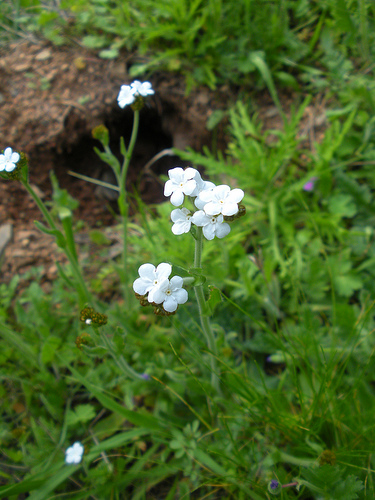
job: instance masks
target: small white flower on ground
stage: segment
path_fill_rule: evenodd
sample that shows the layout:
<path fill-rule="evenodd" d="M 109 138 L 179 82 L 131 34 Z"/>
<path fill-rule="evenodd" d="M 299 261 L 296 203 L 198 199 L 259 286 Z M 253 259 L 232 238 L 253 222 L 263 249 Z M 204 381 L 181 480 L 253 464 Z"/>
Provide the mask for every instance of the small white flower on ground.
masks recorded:
<path fill-rule="evenodd" d="M 175 206 L 180 206 L 184 201 L 184 195 L 192 196 L 195 190 L 197 186 L 197 182 L 195 178 L 197 174 L 200 175 L 196 169 L 190 167 L 185 170 L 180 167 L 177 167 L 168 171 L 169 179 L 165 184 L 164 193 L 165 196 L 171 196 L 170 201 Z"/>
<path fill-rule="evenodd" d="M 154 90 L 152 88 L 151 83 L 147 81 L 142 83 L 140 81 L 136 80 L 131 85 L 131 87 L 135 96 L 140 95 L 144 97 L 154 94 Z"/>
<path fill-rule="evenodd" d="M 135 100 L 134 91 L 131 86 L 127 85 L 122 85 L 120 89 L 120 91 L 117 98 L 119 106 L 122 108 L 133 103 Z"/>
<path fill-rule="evenodd" d="M 155 289 L 153 296 L 153 302 L 157 304 L 162 304 L 165 311 L 170 312 L 175 312 L 179 304 L 184 304 L 188 299 L 188 294 L 186 290 L 182 288 L 183 283 L 183 279 L 179 276 L 174 276 L 170 281 L 167 279 L 163 281 L 157 289 Z"/>
<path fill-rule="evenodd" d="M 84 451 L 84 449 L 83 445 L 79 442 L 75 442 L 72 446 L 67 449 L 65 453 L 65 462 L 68 464 L 78 464 L 81 462 Z"/>
<path fill-rule="evenodd" d="M 134 292 L 140 295 L 144 295 L 149 293 L 148 301 L 153 302 L 153 300 L 150 300 L 150 292 L 152 297 L 152 290 L 158 287 L 162 281 L 168 278 L 172 270 L 171 264 L 166 263 L 162 263 L 157 266 L 157 268 L 153 265 L 148 263 L 141 265 L 138 271 L 140 278 L 136 279 L 133 284 L 133 288 Z"/>
<path fill-rule="evenodd" d="M 0 154 L 0 171 L 12 172 L 16 167 L 16 163 L 20 160 L 20 156 L 17 152 L 13 152 L 11 147 L 9 147 L 5 149 L 4 154 Z"/>
<path fill-rule="evenodd" d="M 199 198 L 199 206 L 195 203 L 198 208 L 202 208 L 202 203 L 205 203 L 203 207 L 206 214 L 210 216 L 221 214 L 227 216 L 235 215 L 238 211 L 238 205 L 244 196 L 244 192 L 240 189 L 235 189 L 231 190 L 229 186 L 225 185 L 219 185 L 210 190 L 206 190 L 200 193 Z"/>
<path fill-rule="evenodd" d="M 191 220 L 192 216 L 191 212 L 186 208 L 176 209 L 171 212 L 171 219 L 174 223 L 172 227 L 172 232 L 176 235 L 180 235 L 184 233 L 188 233 L 190 230 L 192 222 Z"/>
<path fill-rule="evenodd" d="M 92 323 L 92 319 L 89 318 L 85 320 L 85 322 L 88 326 L 89 325 Z"/>
<path fill-rule="evenodd" d="M 203 234 L 207 240 L 212 240 L 216 236 L 221 239 L 225 237 L 231 231 L 229 224 L 225 223 L 223 215 L 221 214 L 217 216 L 210 216 L 206 214 L 203 210 L 201 210 L 194 213 L 192 217 L 192 222 L 199 227 L 202 227 Z"/>

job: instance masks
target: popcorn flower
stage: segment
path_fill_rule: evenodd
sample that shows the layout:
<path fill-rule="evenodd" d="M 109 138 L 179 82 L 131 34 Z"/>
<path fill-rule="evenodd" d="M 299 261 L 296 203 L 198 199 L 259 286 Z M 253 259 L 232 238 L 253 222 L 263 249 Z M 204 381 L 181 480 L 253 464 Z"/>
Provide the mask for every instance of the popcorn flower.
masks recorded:
<path fill-rule="evenodd" d="M 226 223 L 222 214 L 215 216 L 208 216 L 203 209 L 194 213 L 192 217 L 192 222 L 196 225 L 203 228 L 203 234 L 207 240 L 212 240 L 216 236 L 221 239 L 225 237 L 231 231 L 229 224 Z"/>
<path fill-rule="evenodd" d="M 163 280 L 167 280 L 172 270 L 171 265 L 167 263 L 163 263 L 159 264 L 156 269 L 152 264 L 148 263 L 141 265 L 138 271 L 140 278 L 136 279 L 133 284 L 133 289 L 135 293 L 142 296 L 147 294 L 149 294 L 148 298 L 149 302 L 154 302 L 153 297 L 153 292 L 160 284 Z"/>
<path fill-rule="evenodd" d="M 5 149 L 4 153 L 0 155 L 0 171 L 12 172 L 16 167 L 16 163 L 19 161 L 20 157 L 19 153 L 11 151 L 13 149 L 9 147 Z"/>
<path fill-rule="evenodd" d="M 67 449 L 65 453 L 65 462 L 68 464 L 78 464 L 81 462 L 84 451 L 84 449 L 83 445 L 79 442 L 75 442 L 72 446 Z"/>
<path fill-rule="evenodd" d="M 183 279 L 178 276 L 171 277 L 171 280 L 168 279 L 172 269 L 170 264 L 164 263 L 159 264 L 156 269 L 152 264 L 147 263 L 140 266 L 138 270 L 140 277 L 133 282 L 133 289 L 140 301 L 145 301 L 146 294 L 148 294 L 147 299 L 149 303 L 155 306 L 162 304 L 163 309 L 167 312 L 172 313 L 177 309 L 178 305 L 186 302 L 188 298 L 187 291 L 182 288 L 183 284 Z"/>
<path fill-rule="evenodd" d="M 243 190 L 237 188 L 232 190 L 226 185 L 219 185 L 210 190 L 206 190 L 201 192 L 195 202 L 197 208 L 203 209 L 206 214 L 210 216 L 222 214 L 224 216 L 232 216 L 238 212 L 238 205 L 244 196 Z"/>
<path fill-rule="evenodd" d="M 136 80 L 130 85 L 122 85 L 119 92 L 117 100 L 120 107 L 123 108 L 128 105 L 133 104 L 139 96 L 144 97 L 154 94 L 154 90 L 153 90 L 150 82 L 145 82 L 141 83 L 140 81 Z"/>
<path fill-rule="evenodd" d="M 187 302 L 188 298 L 188 294 L 186 290 L 182 288 L 183 284 L 183 279 L 179 276 L 174 276 L 170 281 L 167 279 L 163 280 L 158 288 L 154 290 L 153 298 L 152 302 L 158 304 L 162 304 L 165 311 L 170 312 L 175 312 L 179 304 L 183 304 Z"/>
<path fill-rule="evenodd" d="M 192 215 L 190 211 L 186 208 L 176 209 L 171 212 L 171 219 L 174 223 L 172 227 L 172 232 L 176 235 L 180 235 L 184 233 L 188 233 L 190 230 L 192 222 Z"/>
<path fill-rule="evenodd" d="M 196 169 L 190 167 L 184 170 L 180 167 L 177 167 L 168 171 L 169 179 L 165 184 L 164 193 L 165 196 L 171 196 L 170 201 L 175 206 L 180 206 L 184 201 L 184 195 L 192 196 L 197 195 L 195 193 L 197 186 L 197 180 L 199 173 Z"/>

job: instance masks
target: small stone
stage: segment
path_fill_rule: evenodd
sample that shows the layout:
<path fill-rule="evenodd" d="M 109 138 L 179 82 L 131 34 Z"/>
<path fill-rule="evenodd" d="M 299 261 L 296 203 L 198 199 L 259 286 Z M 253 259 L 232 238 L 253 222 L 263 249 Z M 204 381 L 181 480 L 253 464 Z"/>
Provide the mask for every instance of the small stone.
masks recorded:
<path fill-rule="evenodd" d="M 12 241 L 13 237 L 13 228 L 12 224 L 8 223 L 1 226 L 0 227 L 0 257 L 8 244 Z"/>
<path fill-rule="evenodd" d="M 16 72 L 24 72 L 30 69 L 30 63 L 21 63 L 13 66 L 13 70 Z"/>
<path fill-rule="evenodd" d="M 35 56 L 35 59 L 39 61 L 43 61 L 51 58 L 52 57 L 52 53 L 50 49 L 44 49 Z"/>

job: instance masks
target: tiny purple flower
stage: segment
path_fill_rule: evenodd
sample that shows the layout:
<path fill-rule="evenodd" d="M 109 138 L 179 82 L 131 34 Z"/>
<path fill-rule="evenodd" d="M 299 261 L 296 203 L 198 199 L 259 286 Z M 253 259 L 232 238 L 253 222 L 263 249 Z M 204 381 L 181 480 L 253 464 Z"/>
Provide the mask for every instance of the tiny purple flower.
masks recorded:
<path fill-rule="evenodd" d="M 304 184 L 303 189 L 304 190 L 309 192 L 313 191 L 316 180 L 318 180 L 318 178 L 316 177 L 312 177 L 308 182 Z"/>
<path fill-rule="evenodd" d="M 273 479 L 274 480 L 271 480 L 270 484 L 270 488 L 274 490 L 276 490 L 279 486 L 279 482 L 277 480 Z"/>

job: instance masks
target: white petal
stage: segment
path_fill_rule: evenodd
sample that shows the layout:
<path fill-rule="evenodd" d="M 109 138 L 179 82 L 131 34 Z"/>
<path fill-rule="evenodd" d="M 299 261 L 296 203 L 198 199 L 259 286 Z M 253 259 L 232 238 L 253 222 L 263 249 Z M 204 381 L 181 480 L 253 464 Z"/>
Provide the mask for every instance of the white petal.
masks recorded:
<path fill-rule="evenodd" d="M 238 207 L 237 203 L 231 203 L 225 202 L 222 208 L 222 214 L 228 216 L 235 215 L 238 211 Z"/>
<path fill-rule="evenodd" d="M 186 290 L 182 288 L 173 293 L 173 296 L 179 304 L 183 304 L 187 302 L 188 298 L 188 294 Z"/>
<path fill-rule="evenodd" d="M 187 195 L 191 195 L 194 191 L 196 188 L 196 181 L 193 179 L 192 179 L 185 182 L 183 188 L 182 187 L 183 192 Z"/>
<path fill-rule="evenodd" d="M 178 305 L 177 301 L 173 296 L 169 296 L 163 303 L 163 308 L 168 312 L 172 312 L 176 311 Z"/>
<path fill-rule="evenodd" d="M 226 201 L 237 203 L 237 204 L 243 199 L 244 195 L 244 191 L 240 189 L 236 188 L 237 189 L 233 189 L 229 194 L 226 199 Z"/>
<path fill-rule="evenodd" d="M 184 234 L 189 232 L 191 227 L 191 222 L 189 221 L 178 221 L 171 227 L 173 234 L 178 235 Z"/>
<path fill-rule="evenodd" d="M 178 289 L 182 288 L 183 284 L 183 278 L 179 276 L 175 276 L 171 278 L 170 282 L 171 286 L 171 290 L 174 291 Z"/>
<path fill-rule="evenodd" d="M 148 292 L 150 287 L 152 288 L 152 285 L 150 281 L 146 281 L 141 278 L 139 278 L 135 280 L 133 284 L 133 288 L 134 292 L 140 295 L 144 295 Z"/>
<path fill-rule="evenodd" d="M 199 211 L 194 213 L 191 219 L 194 224 L 200 227 L 209 224 L 210 218 L 205 214 L 206 213 L 202 210 Z"/>
<path fill-rule="evenodd" d="M 179 184 L 179 183 L 183 182 L 183 180 L 184 170 L 180 167 L 176 167 L 174 168 L 169 170 L 168 173 L 169 178 Z"/>
<path fill-rule="evenodd" d="M 208 215 L 217 215 L 221 213 L 222 208 L 222 204 L 219 204 L 221 203 L 215 201 L 211 201 L 204 206 L 204 212 Z"/>
<path fill-rule="evenodd" d="M 227 185 L 219 185 L 214 188 L 213 191 L 215 198 L 219 200 L 222 200 L 226 199 L 226 198 L 230 192 L 230 187 Z"/>
<path fill-rule="evenodd" d="M 6 171 L 9 172 L 13 171 L 16 167 L 17 166 L 13 163 L 8 162 L 5 168 Z"/>
<path fill-rule="evenodd" d="M 186 221 L 187 220 L 187 216 L 188 214 L 189 216 L 190 212 L 187 208 L 183 208 L 181 209 L 174 209 L 171 213 L 171 220 L 174 222 L 182 221 Z"/>
<path fill-rule="evenodd" d="M 166 296 L 165 292 L 158 287 L 154 287 L 149 293 L 148 296 L 148 300 L 151 304 L 152 303 L 160 304 L 165 300 Z"/>
<path fill-rule="evenodd" d="M 224 238 L 231 230 L 230 226 L 226 223 L 221 223 L 223 224 L 216 224 L 216 229 L 215 233 L 218 238 Z"/>
<path fill-rule="evenodd" d="M 7 161 L 9 161 L 11 157 L 12 153 L 12 148 L 9 147 L 4 150 L 4 156 Z"/>
<path fill-rule="evenodd" d="M 198 173 L 199 178 L 200 176 L 199 172 L 195 169 L 191 167 L 188 167 L 184 172 L 184 180 L 195 179 L 197 176 Z"/>
<path fill-rule="evenodd" d="M 173 193 L 170 199 L 170 202 L 175 206 L 181 206 L 184 200 L 184 194 L 182 190 L 180 189 L 176 189 Z"/>
<path fill-rule="evenodd" d="M 172 180 L 167 180 L 164 187 L 164 195 L 168 197 L 170 196 L 175 188 L 175 185 Z"/>
<path fill-rule="evenodd" d="M 12 152 L 11 158 L 11 162 L 13 163 L 17 163 L 19 161 L 20 157 L 20 155 L 18 153 L 14 152 L 13 154 Z"/>
<path fill-rule="evenodd" d="M 213 240 L 215 236 L 215 228 L 213 224 L 209 224 L 203 227 L 203 234 L 207 240 Z"/>
<path fill-rule="evenodd" d="M 139 276 L 144 279 L 149 279 L 147 280 L 153 281 L 155 278 L 155 266 L 149 263 L 148 263 L 141 265 L 138 270 Z"/>
<path fill-rule="evenodd" d="M 158 279 L 159 280 L 160 280 L 164 278 L 168 278 L 171 273 L 172 269 L 172 267 L 170 264 L 166 263 L 162 263 L 157 266 L 156 271 Z"/>

